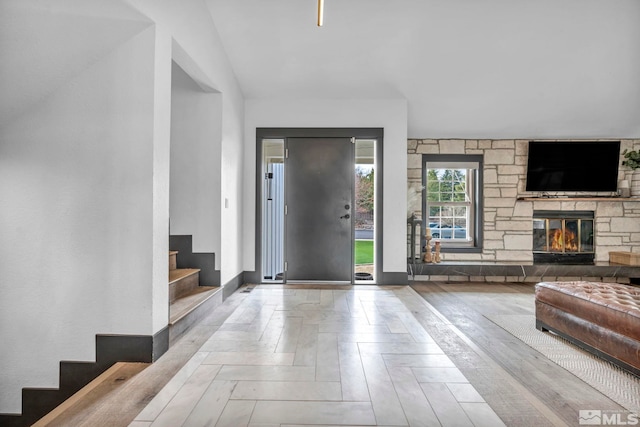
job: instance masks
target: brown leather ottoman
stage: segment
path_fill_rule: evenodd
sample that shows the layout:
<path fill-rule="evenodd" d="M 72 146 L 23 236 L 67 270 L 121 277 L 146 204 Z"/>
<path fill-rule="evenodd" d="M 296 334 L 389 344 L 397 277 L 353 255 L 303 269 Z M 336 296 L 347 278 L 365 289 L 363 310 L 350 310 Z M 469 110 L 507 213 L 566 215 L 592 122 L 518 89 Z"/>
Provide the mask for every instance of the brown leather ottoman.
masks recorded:
<path fill-rule="evenodd" d="M 542 331 L 549 330 L 563 337 L 584 349 L 610 361 L 640 377 L 640 288 L 627 285 L 608 283 L 580 282 L 542 282 L 537 284 L 535 288 L 536 328 Z"/>

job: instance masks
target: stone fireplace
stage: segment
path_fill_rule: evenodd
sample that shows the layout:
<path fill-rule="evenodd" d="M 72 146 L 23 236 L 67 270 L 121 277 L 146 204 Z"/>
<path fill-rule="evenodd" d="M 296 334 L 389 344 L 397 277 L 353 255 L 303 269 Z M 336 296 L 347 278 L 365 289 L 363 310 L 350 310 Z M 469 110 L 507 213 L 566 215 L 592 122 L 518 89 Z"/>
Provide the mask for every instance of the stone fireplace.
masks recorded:
<path fill-rule="evenodd" d="M 568 211 L 546 210 L 534 210 L 533 215 L 533 264 L 569 264 L 590 265 L 594 264 L 595 252 L 594 211 Z"/>
<path fill-rule="evenodd" d="M 523 280 L 535 282 L 541 279 L 586 277 L 591 280 L 618 281 L 624 276 L 620 267 L 609 266 L 609 253 L 613 251 L 640 252 L 640 198 L 625 198 L 609 193 L 594 193 L 558 192 L 543 194 L 525 191 L 529 140 L 451 139 L 409 139 L 407 148 L 408 218 L 413 214 L 419 218 L 422 212 L 422 181 L 423 155 L 442 154 L 483 155 L 483 183 L 481 196 L 483 201 L 482 248 L 480 252 L 466 252 L 462 250 L 444 253 L 442 263 L 429 268 L 429 276 L 442 280 L 482 280 L 489 276 L 491 280 Z M 534 261 L 534 246 L 533 227 L 534 211 L 560 211 L 574 216 L 573 212 L 586 211 L 593 212 L 592 218 L 580 218 L 580 229 L 592 224 L 593 241 L 581 242 L 580 251 L 567 250 L 552 252 L 553 258 L 561 254 L 562 264 L 553 264 L 549 261 Z M 622 139 L 621 150 L 640 149 L 640 139 Z M 477 267 L 472 276 L 463 275 L 457 268 L 461 265 L 473 265 Z M 591 266 L 568 264 L 582 257 L 588 257 Z M 629 171 L 621 166 L 618 179 L 626 179 Z M 536 243 L 536 252 L 547 243 L 547 231 L 544 238 L 544 245 L 540 241 Z M 410 255 L 410 228 L 408 227 L 407 241 Z M 569 222 L 569 230 L 578 227 L 576 223 Z M 419 254 L 420 246 L 415 244 L 415 253 Z M 515 269 L 504 269 L 505 265 L 513 265 Z M 637 272 L 627 273 L 633 277 L 639 277 Z M 616 269 L 614 272 L 602 270 L 598 268 Z"/>

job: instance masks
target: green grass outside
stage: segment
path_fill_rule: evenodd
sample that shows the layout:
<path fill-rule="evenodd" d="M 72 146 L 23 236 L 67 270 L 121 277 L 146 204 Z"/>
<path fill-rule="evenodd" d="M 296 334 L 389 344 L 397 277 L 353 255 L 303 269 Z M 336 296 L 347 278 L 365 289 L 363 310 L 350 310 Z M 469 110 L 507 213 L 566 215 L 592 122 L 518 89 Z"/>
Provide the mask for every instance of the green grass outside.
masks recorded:
<path fill-rule="evenodd" d="M 373 264 L 374 255 L 373 244 L 373 240 L 355 240 L 355 265 L 368 264 Z"/>

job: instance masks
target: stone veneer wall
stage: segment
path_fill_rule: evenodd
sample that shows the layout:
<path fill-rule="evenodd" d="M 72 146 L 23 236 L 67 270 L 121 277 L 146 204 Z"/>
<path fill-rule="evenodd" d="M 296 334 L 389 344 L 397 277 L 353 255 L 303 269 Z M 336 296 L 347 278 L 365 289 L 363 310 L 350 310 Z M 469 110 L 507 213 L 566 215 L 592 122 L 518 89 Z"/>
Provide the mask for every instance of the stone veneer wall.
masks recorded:
<path fill-rule="evenodd" d="M 578 201 L 553 199 L 532 201 L 517 200 L 521 197 L 533 197 L 538 194 L 525 191 L 528 140 L 408 139 L 408 215 L 414 213 L 421 218 L 422 154 L 480 154 L 484 156 L 484 240 L 482 253 L 447 253 L 443 255 L 443 261 L 532 262 L 532 216 L 534 210 L 591 210 L 595 212 L 596 248 L 596 262 L 608 262 L 610 251 L 630 251 L 640 253 L 640 199 L 629 201 Z M 640 149 L 640 140 L 621 140 L 621 153 L 625 149 Z M 621 166 L 618 179 L 622 179 L 629 169 Z M 558 192 L 553 195 L 579 195 L 580 193 L 566 193 Z M 598 195 L 611 195 L 611 193 L 601 193 Z M 598 166 L 593 165 L 595 174 Z"/>

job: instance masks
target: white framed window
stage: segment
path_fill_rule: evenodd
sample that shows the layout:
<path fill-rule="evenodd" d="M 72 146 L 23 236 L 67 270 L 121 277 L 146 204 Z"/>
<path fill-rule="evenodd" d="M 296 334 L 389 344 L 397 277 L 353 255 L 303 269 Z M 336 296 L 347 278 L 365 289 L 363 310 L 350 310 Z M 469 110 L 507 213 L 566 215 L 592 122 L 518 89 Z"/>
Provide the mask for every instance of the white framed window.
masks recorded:
<path fill-rule="evenodd" d="M 423 160 L 423 224 L 424 230 L 430 232 L 434 240 L 440 240 L 443 250 L 453 251 L 457 248 L 461 251 L 472 251 L 481 247 L 481 207 L 482 156 L 454 155 L 424 155 Z"/>

